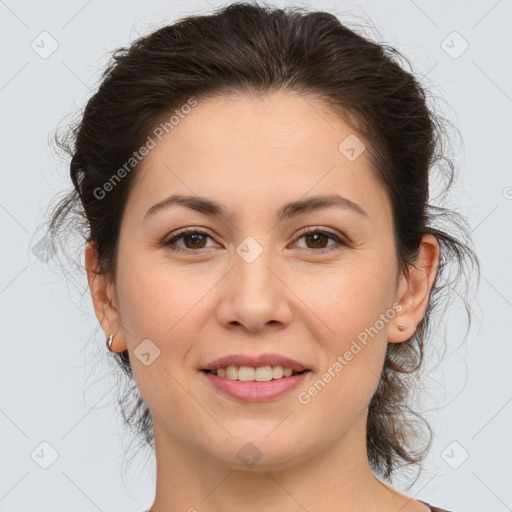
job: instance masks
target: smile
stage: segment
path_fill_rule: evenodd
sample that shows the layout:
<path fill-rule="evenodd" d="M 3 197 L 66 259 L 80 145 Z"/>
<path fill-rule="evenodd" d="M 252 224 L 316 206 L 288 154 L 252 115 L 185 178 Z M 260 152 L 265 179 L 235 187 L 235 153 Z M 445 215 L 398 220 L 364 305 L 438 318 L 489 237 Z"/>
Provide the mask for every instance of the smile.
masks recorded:
<path fill-rule="evenodd" d="M 294 370 L 277 366 L 273 367 L 240 367 L 230 366 L 226 368 L 220 368 L 216 371 L 206 370 L 201 371 L 216 390 L 235 399 L 244 401 L 257 402 L 265 401 L 280 397 L 291 391 L 302 383 L 310 371 L 306 370 L 299 372 L 295 372 Z M 221 375 L 224 371 L 226 375 Z"/>

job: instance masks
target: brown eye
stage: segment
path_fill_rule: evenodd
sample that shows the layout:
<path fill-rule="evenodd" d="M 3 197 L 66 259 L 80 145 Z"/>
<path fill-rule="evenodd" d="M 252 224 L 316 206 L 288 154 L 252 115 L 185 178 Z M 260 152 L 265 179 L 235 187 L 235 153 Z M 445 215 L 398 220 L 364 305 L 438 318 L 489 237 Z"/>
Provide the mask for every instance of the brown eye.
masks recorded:
<path fill-rule="evenodd" d="M 192 234 L 187 234 L 182 236 L 182 237 L 185 242 L 185 246 L 190 249 L 203 248 L 206 238 L 203 234 L 199 233 L 190 233 Z M 190 243 L 190 247 L 187 243 L 188 240 Z"/>
<path fill-rule="evenodd" d="M 343 240 L 340 236 L 332 232 L 318 229 L 317 227 L 313 229 L 310 229 L 303 233 L 297 240 L 305 239 L 305 247 L 303 247 L 313 253 L 325 253 L 339 248 L 339 246 L 348 246 L 348 243 Z M 328 245 L 329 243 L 329 239 L 337 243 Z"/>
<path fill-rule="evenodd" d="M 213 239 L 210 235 L 204 232 L 193 229 L 188 229 L 163 242 L 163 245 L 176 252 L 193 252 L 196 250 L 203 249 L 208 247 L 206 244 L 208 239 Z M 177 242 L 183 239 L 184 246 L 178 245 Z"/>
<path fill-rule="evenodd" d="M 336 234 L 328 231 L 316 229 L 310 229 L 302 234 L 297 240 L 305 240 L 307 246 L 303 247 L 313 253 L 322 253 L 337 249 L 340 246 L 348 246 L 348 243 Z M 188 229 L 163 242 L 163 245 L 176 252 L 194 252 L 201 249 L 208 248 L 207 244 L 207 240 L 212 238 L 209 234 L 204 232 L 193 229 Z M 178 245 L 177 242 L 183 240 L 184 246 Z M 337 242 L 333 244 L 329 244 L 329 240 Z"/>
<path fill-rule="evenodd" d="M 320 232 L 316 232 L 316 233 L 306 235 L 304 238 L 314 246 L 310 248 L 324 248 L 326 243 L 328 243 L 329 236 L 328 236 L 324 233 Z"/>

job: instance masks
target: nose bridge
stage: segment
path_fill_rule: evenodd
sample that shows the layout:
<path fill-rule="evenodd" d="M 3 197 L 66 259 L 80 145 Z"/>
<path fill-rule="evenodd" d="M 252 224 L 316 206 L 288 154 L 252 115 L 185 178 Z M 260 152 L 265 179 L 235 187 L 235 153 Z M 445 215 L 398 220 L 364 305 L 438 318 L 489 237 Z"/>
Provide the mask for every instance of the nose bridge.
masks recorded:
<path fill-rule="evenodd" d="M 275 264 L 272 250 L 269 243 L 264 246 L 265 242 L 260 237 L 261 242 L 251 236 L 247 236 L 236 248 L 236 254 L 234 271 L 236 276 L 237 286 L 238 291 L 244 296 L 250 297 L 254 300 L 263 300 L 268 301 L 275 291 L 276 277 L 270 269 Z M 266 242 L 270 242 L 268 236 Z"/>
<path fill-rule="evenodd" d="M 221 321 L 225 323 L 232 323 L 243 324 L 248 330 L 255 331 L 260 329 L 269 322 L 287 323 L 290 319 L 289 309 L 287 305 L 285 289 L 282 282 L 277 278 L 277 259 L 271 247 L 263 241 L 261 243 L 253 237 L 247 237 L 236 248 L 233 263 L 233 269 L 229 274 L 228 289 L 220 309 Z M 266 237 L 267 242 L 270 242 L 270 237 Z"/>

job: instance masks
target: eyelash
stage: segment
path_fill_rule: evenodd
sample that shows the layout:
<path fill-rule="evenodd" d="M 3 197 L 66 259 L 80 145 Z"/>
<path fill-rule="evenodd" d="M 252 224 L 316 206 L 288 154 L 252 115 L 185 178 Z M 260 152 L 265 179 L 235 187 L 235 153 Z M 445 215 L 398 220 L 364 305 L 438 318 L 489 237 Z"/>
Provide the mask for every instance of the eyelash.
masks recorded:
<path fill-rule="evenodd" d="M 194 228 L 187 228 L 169 239 L 164 241 L 163 245 L 174 252 L 189 253 L 194 253 L 199 251 L 201 249 L 185 249 L 177 247 L 171 247 L 175 242 L 188 234 L 196 234 L 205 235 L 210 238 L 213 238 L 207 233 Z M 300 239 L 307 235 L 319 233 L 327 236 L 334 240 L 343 247 L 349 246 L 348 242 L 347 242 L 336 234 L 335 233 L 314 227 L 305 229 L 296 240 Z M 328 248 L 318 249 L 304 249 L 311 253 L 322 254 L 340 249 L 342 247 L 334 247 L 332 246 Z"/>

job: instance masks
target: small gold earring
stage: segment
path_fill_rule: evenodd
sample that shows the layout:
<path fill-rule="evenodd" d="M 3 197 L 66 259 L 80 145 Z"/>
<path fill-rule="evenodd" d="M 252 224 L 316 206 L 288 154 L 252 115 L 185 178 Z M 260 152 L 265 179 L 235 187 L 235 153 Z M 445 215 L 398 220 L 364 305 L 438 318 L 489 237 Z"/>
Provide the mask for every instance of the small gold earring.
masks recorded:
<path fill-rule="evenodd" d="M 398 324 L 398 328 L 401 332 L 402 331 L 405 329 L 404 325 L 400 324 Z"/>
<path fill-rule="evenodd" d="M 114 352 L 112 349 L 113 338 L 113 334 L 111 334 L 107 339 L 106 344 L 109 351 Z"/>

